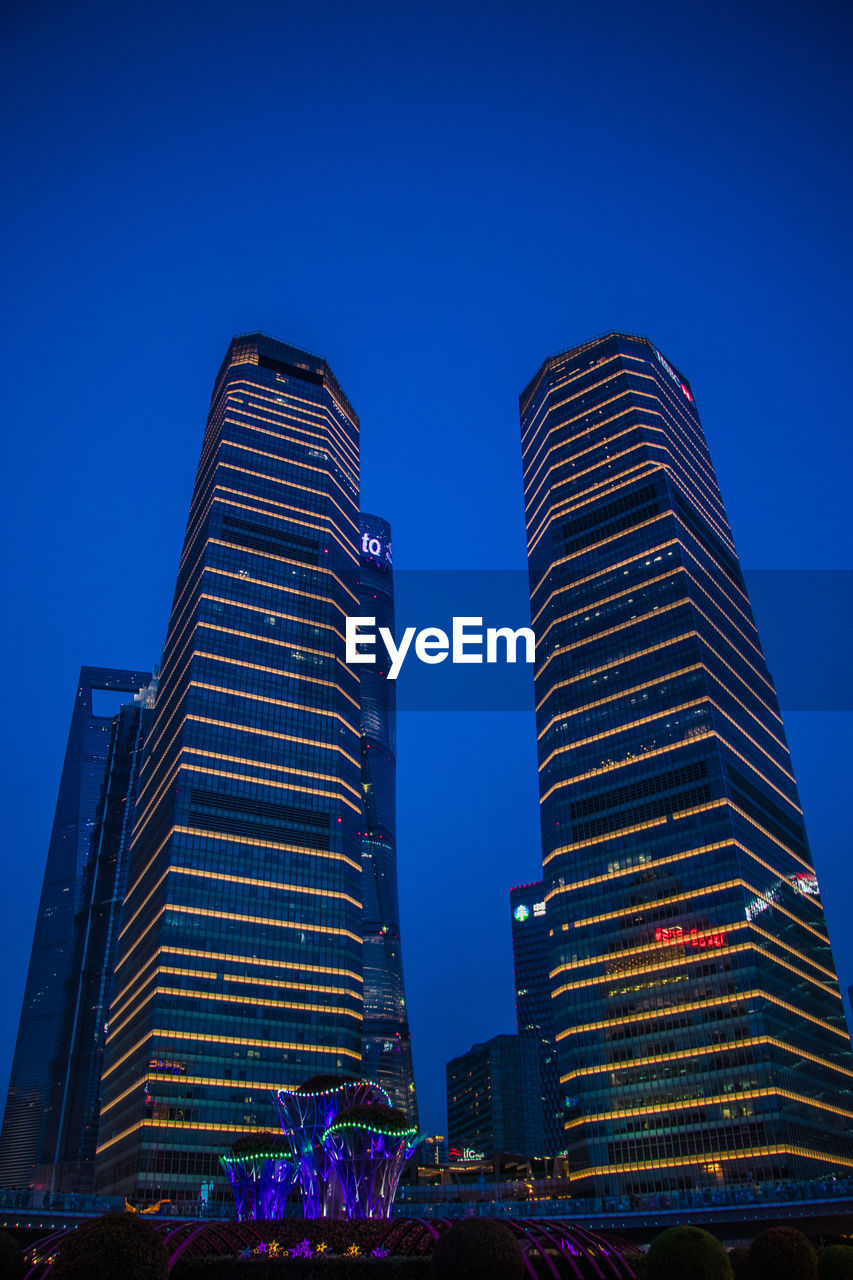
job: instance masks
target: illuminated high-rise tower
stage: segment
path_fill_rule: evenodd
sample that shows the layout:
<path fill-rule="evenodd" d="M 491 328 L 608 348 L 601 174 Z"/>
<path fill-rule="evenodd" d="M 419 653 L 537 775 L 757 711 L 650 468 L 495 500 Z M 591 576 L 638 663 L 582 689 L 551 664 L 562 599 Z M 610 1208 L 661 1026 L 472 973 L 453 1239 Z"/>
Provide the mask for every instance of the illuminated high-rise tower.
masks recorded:
<path fill-rule="evenodd" d="M 364 914 L 364 996 L 363 1073 L 383 1086 L 395 1104 L 417 1125 L 417 1110 L 411 1044 L 403 976 L 398 897 L 396 831 L 396 683 L 387 679 L 387 666 L 378 655 L 376 663 L 360 665 L 361 753 L 364 817 L 361 835 Z M 359 593 L 360 615 L 374 617 L 377 625 L 394 631 L 394 596 L 390 525 L 378 516 L 361 514 Z"/>
<path fill-rule="evenodd" d="M 537 640 L 535 679 L 544 873 L 554 1008 L 571 1175 L 577 1185 L 610 1194 L 815 1175 L 853 1167 L 853 1060 L 821 903 L 780 714 L 690 384 L 647 339 L 612 334 L 546 360 L 520 399 L 532 618 Z"/>
<path fill-rule="evenodd" d="M 270 1123 L 270 1091 L 325 1073 L 360 1074 L 362 1026 L 360 681 L 345 665 L 345 617 L 357 608 L 359 422 L 325 360 L 257 333 L 233 339 L 215 382 L 164 652 L 157 705 L 140 786 L 103 1078 L 97 1185 L 104 1192 L 180 1200 L 206 1194 L 222 1149 L 235 1135 Z"/>

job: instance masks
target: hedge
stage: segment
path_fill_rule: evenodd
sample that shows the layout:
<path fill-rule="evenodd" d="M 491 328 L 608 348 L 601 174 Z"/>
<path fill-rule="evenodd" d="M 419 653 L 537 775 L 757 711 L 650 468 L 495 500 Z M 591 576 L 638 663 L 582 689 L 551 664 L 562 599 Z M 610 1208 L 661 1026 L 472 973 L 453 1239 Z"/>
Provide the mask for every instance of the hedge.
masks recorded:
<path fill-rule="evenodd" d="M 853 1247 L 841 1244 L 825 1247 L 819 1255 L 818 1270 L 819 1280 L 853 1280 Z"/>
<path fill-rule="evenodd" d="M 18 1280 L 23 1277 L 28 1269 L 24 1261 L 23 1252 L 15 1238 L 4 1231 L 0 1231 L 0 1276 L 5 1280 Z"/>
<path fill-rule="evenodd" d="M 509 1228 L 499 1221 L 482 1219 L 457 1220 L 437 1241 L 431 1255 L 433 1280 L 496 1280 L 522 1280 L 525 1270 L 523 1256 L 517 1240 Z"/>
<path fill-rule="evenodd" d="M 136 1215 L 126 1213 L 109 1215 L 86 1222 L 60 1243 L 56 1261 L 50 1271 L 50 1280 L 169 1280 L 168 1253 L 152 1225 Z"/>
<path fill-rule="evenodd" d="M 769 1229 L 757 1236 L 749 1247 L 750 1280 L 818 1280 L 818 1257 L 816 1251 L 804 1234 L 792 1227 L 781 1226 Z"/>
<path fill-rule="evenodd" d="M 682 1280 L 732 1280 L 732 1269 L 725 1248 L 717 1238 L 702 1229 L 688 1226 L 676 1226 L 668 1229 L 654 1239 L 647 1254 L 646 1273 L 648 1280 Z"/>

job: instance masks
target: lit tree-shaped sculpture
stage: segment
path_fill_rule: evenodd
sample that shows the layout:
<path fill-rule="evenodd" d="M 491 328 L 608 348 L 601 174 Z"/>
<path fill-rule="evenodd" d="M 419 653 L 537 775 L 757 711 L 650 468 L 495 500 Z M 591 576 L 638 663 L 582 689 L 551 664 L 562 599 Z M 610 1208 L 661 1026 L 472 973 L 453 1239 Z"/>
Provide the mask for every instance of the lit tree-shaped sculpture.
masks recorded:
<path fill-rule="evenodd" d="M 295 1090 L 279 1090 L 274 1096 L 284 1133 L 297 1168 L 302 1194 L 303 1215 L 306 1219 L 344 1217 L 341 1187 L 337 1173 L 323 1142 L 323 1136 L 340 1112 L 354 1106 L 388 1105 L 390 1101 L 384 1089 L 374 1083 L 337 1076 L 318 1076 L 307 1081 Z"/>
<path fill-rule="evenodd" d="M 329 1163 L 337 1177 L 348 1219 L 390 1218 L 399 1178 L 405 1164 L 412 1156 L 420 1140 L 403 1112 L 381 1104 L 355 1105 L 341 1111 L 323 1135 L 323 1143 Z"/>
<path fill-rule="evenodd" d="M 240 1137 L 233 1143 L 230 1155 L 219 1158 L 228 1176 L 236 1204 L 238 1221 L 279 1219 L 285 1216 L 285 1208 L 299 1169 L 289 1145 L 280 1134 L 256 1133 Z"/>

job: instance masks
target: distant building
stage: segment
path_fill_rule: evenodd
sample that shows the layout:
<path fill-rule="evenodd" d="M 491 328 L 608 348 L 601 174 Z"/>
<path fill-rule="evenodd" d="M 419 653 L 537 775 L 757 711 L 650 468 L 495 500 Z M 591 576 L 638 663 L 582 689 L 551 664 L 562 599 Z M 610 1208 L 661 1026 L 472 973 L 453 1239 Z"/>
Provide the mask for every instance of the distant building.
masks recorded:
<path fill-rule="evenodd" d="M 396 682 L 387 679 L 387 655 L 383 665 L 380 645 L 376 663 L 360 665 L 361 742 L 360 747 L 364 816 L 360 837 L 362 867 L 364 1007 L 362 1046 L 362 1070 L 365 1078 L 379 1083 L 415 1126 L 418 1120 L 411 1044 L 403 976 L 398 895 L 396 833 Z M 376 626 L 394 630 L 394 596 L 390 524 L 378 516 L 360 514 L 359 614 L 376 618 Z"/>
<path fill-rule="evenodd" d="M 420 1151 L 420 1164 L 427 1166 L 445 1166 L 449 1160 L 449 1149 L 447 1139 L 444 1135 L 435 1135 L 424 1138 Z"/>
<path fill-rule="evenodd" d="M 92 695 L 100 692 L 131 696 L 150 681 L 151 673 L 83 666 L 77 687 L 44 875 L 0 1141 L 0 1187 L 49 1186 L 54 1159 L 57 1124 L 55 1081 L 55 1065 L 62 1052 L 61 1037 L 69 989 L 77 980 L 73 971 L 75 918 L 83 906 L 85 870 L 90 863 L 93 835 L 98 824 L 103 790 L 115 734 L 114 712 L 97 714 Z"/>
<path fill-rule="evenodd" d="M 501 1153 L 535 1157 L 543 1155 L 545 1144 L 542 1101 L 542 1045 L 539 1039 L 510 1035 L 499 1035 L 450 1061 L 446 1068 L 449 1155 L 451 1159 L 489 1158 Z"/>
<path fill-rule="evenodd" d="M 114 718 L 104 784 L 74 925 L 73 961 L 66 996 L 59 1051 L 53 1066 L 48 1149 L 54 1152 L 52 1183 L 53 1190 L 91 1192 L 94 1187 L 95 1158 L 99 1123 L 101 1079 L 123 898 L 126 887 L 134 812 L 146 736 L 152 723 L 155 692 L 153 685 L 142 690 L 133 703 L 125 705 Z"/>
<path fill-rule="evenodd" d="M 531 611 L 537 641 L 535 679 L 541 823 L 555 1023 L 564 1096 L 569 1174 L 580 1194 L 626 1195 L 785 1179 L 808 1179 L 853 1169 L 853 1058 L 818 886 L 774 685 L 767 666 L 691 383 L 647 338 L 612 333 L 547 359 L 520 397 Z M 796 517 L 796 494 L 775 496 L 779 518 Z"/>
<path fill-rule="evenodd" d="M 543 881 L 514 887 L 510 891 L 510 902 L 518 1036 L 538 1038 L 543 1044 L 541 1089 L 545 1145 L 542 1153 L 551 1156 L 559 1155 L 565 1147 L 557 1055 L 549 975 L 549 928 Z"/>

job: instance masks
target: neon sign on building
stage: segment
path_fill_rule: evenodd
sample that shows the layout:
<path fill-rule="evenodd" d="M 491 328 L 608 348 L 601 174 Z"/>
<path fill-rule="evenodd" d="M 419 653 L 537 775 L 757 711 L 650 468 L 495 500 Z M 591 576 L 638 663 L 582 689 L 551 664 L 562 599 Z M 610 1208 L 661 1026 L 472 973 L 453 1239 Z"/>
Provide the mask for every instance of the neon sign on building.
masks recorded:
<path fill-rule="evenodd" d="M 390 542 L 386 542 L 368 531 L 362 532 L 361 549 L 364 554 L 380 560 L 384 559 L 388 564 L 392 564 L 392 550 Z"/>
<path fill-rule="evenodd" d="M 655 932 L 655 941 L 659 943 L 666 943 L 675 944 L 695 949 L 720 948 L 725 946 L 726 935 L 724 931 L 701 931 L 694 927 L 686 931 L 680 926 L 673 926 L 668 928 L 656 927 Z"/>
<path fill-rule="evenodd" d="M 655 354 L 660 364 L 690 402 L 692 403 L 693 399 L 692 395 L 688 388 L 681 380 L 673 368 L 665 359 L 657 349 L 655 349 Z"/>

